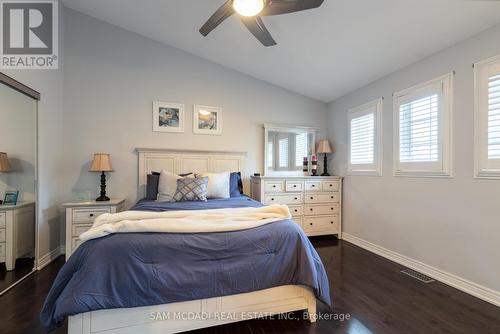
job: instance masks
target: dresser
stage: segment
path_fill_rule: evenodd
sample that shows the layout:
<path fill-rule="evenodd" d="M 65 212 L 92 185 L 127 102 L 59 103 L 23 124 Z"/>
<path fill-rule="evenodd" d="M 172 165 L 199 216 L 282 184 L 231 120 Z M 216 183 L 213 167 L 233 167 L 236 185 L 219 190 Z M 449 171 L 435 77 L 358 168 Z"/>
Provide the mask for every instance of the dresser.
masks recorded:
<path fill-rule="evenodd" d="M 341 240 L 341 228 L 342 178 L 333 176 L 304 176 L 300 177 L 290 176 L 283 177 L 271 176 L 251 176 L 251 197 L 266 205 L 275 204 L 284 204 L 289 207 L 293 220 L 300 226 L 308 236 L 327 235 L 336 235 Z"/>
<path fill-rule="evenodd" d="M 15 265 L 16 259 L 23 257 L 34 257 L 35 245 L 35 202 L 20 202 L 16 205 L 0 205 L 0 263 L 5 263 L 8 272 L 15 269 Z"/>
<path fill-rule="evenodd" d="M 62 204 L 66 211 L 66 261 L 72 253 L 80 244 L 79 235 L 87 231 L 92 225 L 96 217 L 97 217 L 105 213 L 116 213 L 124 210 L 125 199 L 112 199 L 109 201 L 98 202 L 96 201 L 84 202 L 68 203 Z"/>

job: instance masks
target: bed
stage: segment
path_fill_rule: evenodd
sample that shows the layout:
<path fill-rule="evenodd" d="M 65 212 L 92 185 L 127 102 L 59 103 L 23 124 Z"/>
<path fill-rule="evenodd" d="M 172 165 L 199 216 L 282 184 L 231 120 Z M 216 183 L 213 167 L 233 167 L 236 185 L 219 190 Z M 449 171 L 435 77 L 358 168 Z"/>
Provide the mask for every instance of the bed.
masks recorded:
<path fill-rule="evenodd" d="M 328 280 L 320 258 L 299 226 L 287 219 L 250 229 L 215 233 L 119 233 L 85 242 L 74 252 L 60 271 L 46 300 L 41 315 L 42 324 L 48 331 L 53 329 L 69 317 L 68 328 L 69 334 L 108 333 L 173 333 L 292 311 L 307 310 L 310 321 L 315 321 L 316 298 L 330 305 Z M 139 150 L 139 191 L 145 192 L 145 176 L 153 170 L 166 169 L 178 173 L 189 171 L 244 171 L 244 155 L 233 152 L 196 152 L 157 150 Z M 153 201 L 140 200 L 131 210 L 138 211 L 202 210 L 227 208 L 258 207 L 262 204 L 244 196 L 234 198 L 210 200 L 206 202 L 161 203 Z"/>

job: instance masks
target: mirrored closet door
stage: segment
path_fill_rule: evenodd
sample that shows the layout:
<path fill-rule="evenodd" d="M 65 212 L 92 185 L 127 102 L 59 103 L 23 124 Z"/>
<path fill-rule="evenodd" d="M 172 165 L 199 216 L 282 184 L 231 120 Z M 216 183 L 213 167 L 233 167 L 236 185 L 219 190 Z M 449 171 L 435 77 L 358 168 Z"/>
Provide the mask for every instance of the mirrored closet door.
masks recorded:
<path fill-rule="evenodd" d="M 0 233 L 0 295 L 6 293 L 11 287 L 34 271 L 36 260 L 36 218 L 37 196 L 37 102 L 39 98 L 39 94 L 28 87 L 0 72 Z"/>

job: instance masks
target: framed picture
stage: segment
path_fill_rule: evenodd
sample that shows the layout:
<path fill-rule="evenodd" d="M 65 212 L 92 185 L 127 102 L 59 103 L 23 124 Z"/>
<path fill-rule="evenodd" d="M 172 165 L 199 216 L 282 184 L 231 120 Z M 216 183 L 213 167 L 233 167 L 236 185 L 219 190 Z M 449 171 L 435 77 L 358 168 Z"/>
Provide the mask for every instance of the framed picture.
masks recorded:
<path fill-rule="evenodd" d="M 180 133 L 184 132 L 184 104 L 163 102 L 159 101 L 155 101 L 153 104 L 153 132 L 175 132 Z"/>
<path fill-rule="evenodd" d="M 203 106 L 199 105 L 195 105 L 193 112 L 193 131 L 195 134 L 218 135 L 222 135 L 222 108 L 218 107 Z"/>
<path fill-rule="evenodd" d="M 16 205 L 19 193 L 19 191 L 6 191 L 5 194 L 3 204 L 6 205 Z"/>

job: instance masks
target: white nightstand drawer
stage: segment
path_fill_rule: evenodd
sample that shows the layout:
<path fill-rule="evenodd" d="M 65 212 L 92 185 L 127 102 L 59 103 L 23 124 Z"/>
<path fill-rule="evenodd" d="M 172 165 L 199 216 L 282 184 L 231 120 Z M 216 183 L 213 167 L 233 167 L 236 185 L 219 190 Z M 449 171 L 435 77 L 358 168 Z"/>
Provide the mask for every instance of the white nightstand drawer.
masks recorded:
<path fill-rule="evenodd" d="M 0 243 L 0 262 L 5 262 L 6 254 L 6 244 L 4 243 Z"/>
<path fill-rule="evenodd" d="M 0 228 L 5 228 L 6 224 L 6 214 L 4 212 L 0 212 Z"/>
<path fill-rule="evenodd" d="M 305 205 L 305 208 L 304 215 L 308 216 L 313 215 L 321 215 L 334 214 L 338 214 L 339 212 L 339 206 L 337 203 L 333 203 L 328 205 L 320 204 L 313 204 Z"/>
<path fill-rule="evenodd" d="M 5 242 L 6 240 L 6 229 L 4 228 L 2 229 L 0 229 L 0 242 Z"/>
<path fill-rule="evenodd" d="M 92 226 L 92 224 L 78 224 L 72 226 L 72 236 L 74 237 L 78 237 L 83 233 L 90 229 Z"/>
<path fill-rule="evenodd" d="M 73 221 L 76 222 L 92 222 L 94 221 L 96 217 L 105 213 L 110 213 L 110 208 L 93 208 L 95 209 L 89 208 L 91 209 L 74 209 L 73 212 Z"/>
<path fill-rule="evenodd" d="M 303 212 L 303 207 L 301 206 L 288 205 L 289 209 L 292 216 L 293 217 L 298 216 L 302 216 Z"/>
<path fill-rule="evenodd" d="M 305 191 L 308 192 L 322 191 L 321 185 L 321 181 L 305 181 Z"/>
<path fill-rule="evenodd" d="M 75 238 L 72 238 L 71 245 L 71 249 L 72 251 L 78 247 L 79 245 L 83 243 L 84 242 L 77 237 L 73 237 Z"/>
<path fill-rule="evenodd" d="M 339 181 L 326 181 L 322 182 L 322 190 L 325 191 L 339 191 Z"/>
<path fill-rule="evenodd" d="M 331 202 L 338 203 L 339 201 L 339 194 L 338 192 L 336 193 L 331 193 L 325 194 L 327 193 L 319 194 L 306 194 L 305 197 L 305 203 L 322 203 Z"/>
<path fill-rule="evenodd" d="M 338 233 L 338 216 L 327 217 L 323 216 L 324 217 L 306 217 L 303 223 L 303 227 L 306 232 L 322 232 L 329 233 L 333 234 Z"/>
<path fill-rule="evenodd" d="M 265 181 L 264 184 L 264 188 L 266 193 L 271 193 L 284 192 L 284 186 L 282 181 Z"/>
<path fill-rule="evenodd" d="M 292 219 L 296 224 L 302 228 L 302 220 L 304 220 L 300 217 L 293 217 Z"/>
<path fill-rule="evenodd" d="M 288 181 L 287 179 L 286 184 L 286 191 L 289 192 L 302 192 L 303 190 L 303 185 L 304 185 L 302 181 Z"/>
<path fill-rule="evenodd" d="M 273 204 L 283 204 L 288 205 L 301 204 L 302 202 L 302 194 L 289 194 L 285 195 L 279 194 L 275 194 L 277 195 L 265 195 L 264 198 L 264 204 L 268 205 Z"/>

